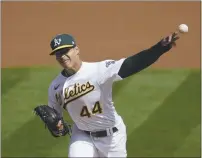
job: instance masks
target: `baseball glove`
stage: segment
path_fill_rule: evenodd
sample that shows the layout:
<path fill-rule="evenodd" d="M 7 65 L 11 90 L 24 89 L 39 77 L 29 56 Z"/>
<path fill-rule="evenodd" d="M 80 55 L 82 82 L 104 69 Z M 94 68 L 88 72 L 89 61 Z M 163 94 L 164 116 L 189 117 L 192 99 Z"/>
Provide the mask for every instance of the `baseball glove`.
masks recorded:
<path fill-rule="evenodd" d="M 71 125 L 64 121 L 63 117 L 61 117 L 59 113 L 53 108 L 50 107 L 46 105 L 40 105 L 35 108 L 34 109 L 34 113 L 41 118 L 41 120 L 45 123 L 45 127 L 47 127 L 52 135 L 52 136 L 56 137 L 65 136 L 67 134 L 71 135 Z M 60 127 L 58 127 L 58 123 L 60 122 Z"/>

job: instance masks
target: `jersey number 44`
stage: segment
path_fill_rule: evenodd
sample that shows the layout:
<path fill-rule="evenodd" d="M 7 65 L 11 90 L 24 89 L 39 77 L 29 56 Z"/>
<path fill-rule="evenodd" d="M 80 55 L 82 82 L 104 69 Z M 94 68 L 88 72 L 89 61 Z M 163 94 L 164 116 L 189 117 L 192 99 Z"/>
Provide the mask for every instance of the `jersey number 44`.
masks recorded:
<path fill-rule="evenodd" d="M 89 110 L 87 106 L 83 106 L 83 107 L 80 114 L 81 117 L 87 117 L 85 116 L 90 117 L 93 115 L 102 113 L 102 109 L 100 105 L 99 101 L 95 103 L 93 107 L 92 111 Z"/>

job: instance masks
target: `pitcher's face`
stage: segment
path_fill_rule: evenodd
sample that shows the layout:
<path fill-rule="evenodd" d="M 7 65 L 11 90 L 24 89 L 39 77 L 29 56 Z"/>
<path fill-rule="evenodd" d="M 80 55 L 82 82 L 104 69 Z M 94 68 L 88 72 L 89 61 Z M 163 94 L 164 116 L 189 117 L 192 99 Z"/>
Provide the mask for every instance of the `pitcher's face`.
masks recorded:
<path fill-rule="evenodd" d="M 64 69 L 68 69 L 70 70 L 74 69 L 75 63 L 76 65 L 79 60 L 79 51 L 78 47 L 73 47 L 75 48 L 65 48 L 60 50 L 55 53 L 56 59 L 59 63 Z"/>

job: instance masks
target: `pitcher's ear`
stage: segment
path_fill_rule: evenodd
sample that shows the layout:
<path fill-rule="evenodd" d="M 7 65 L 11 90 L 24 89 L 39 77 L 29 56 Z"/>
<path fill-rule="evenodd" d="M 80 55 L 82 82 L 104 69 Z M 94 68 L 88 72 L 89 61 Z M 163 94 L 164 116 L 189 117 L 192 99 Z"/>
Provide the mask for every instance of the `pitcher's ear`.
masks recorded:
<path fill-rule="evenodd" d="M 75 47 L 77 54 L 80 54 L 80 50 L 78 46 Z"/>

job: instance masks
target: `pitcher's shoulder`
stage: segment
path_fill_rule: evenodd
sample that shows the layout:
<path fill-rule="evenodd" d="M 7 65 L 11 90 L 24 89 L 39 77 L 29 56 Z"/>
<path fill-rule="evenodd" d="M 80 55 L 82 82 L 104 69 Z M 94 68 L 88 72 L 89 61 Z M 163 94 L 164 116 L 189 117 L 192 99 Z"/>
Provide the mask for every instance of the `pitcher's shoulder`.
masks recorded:
<path fill-rule="evenodd" d="M 104 60 L 97 61 L 91 62 L 83 62 L 85 66 L 89 67 L 92 66 L 90 67 L 95 66 L 100 66 L 104 64 L 109 61 L 115 61 L 111 59 L 106 59 Z"/>
<path fill-rule="evenodd" d="M 54 78 L 53 79 L 50 84 L 49 86 L 49 90 L 50 89 L 57 87 L 59 85 L 64 84 L 65 81 L 67 77 L 63 76 L 62 73 L 60 73 Z"/>
<path fill-rule="evenodd" d="M 93 71 L 91 70 L 96 69 L 99 64 L 99 62 L 83 62 L 83 63 L 85 70 L 87 69 Z"/>

